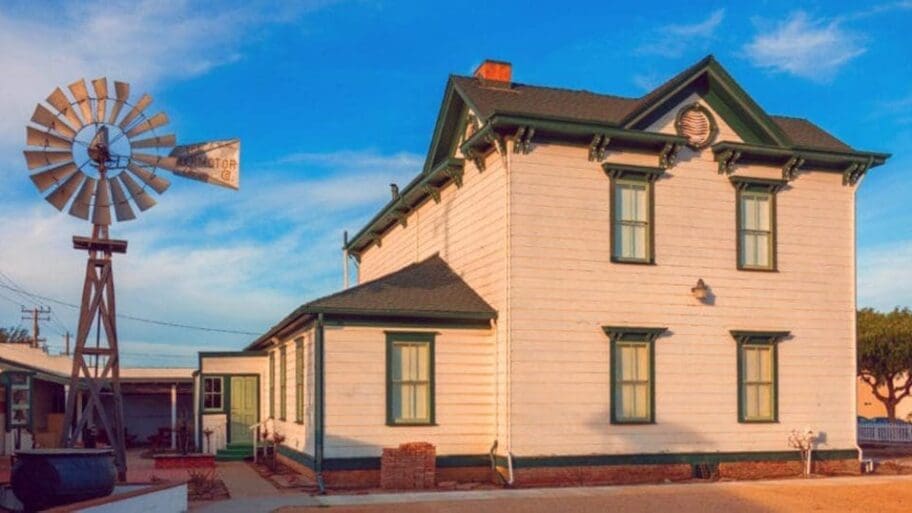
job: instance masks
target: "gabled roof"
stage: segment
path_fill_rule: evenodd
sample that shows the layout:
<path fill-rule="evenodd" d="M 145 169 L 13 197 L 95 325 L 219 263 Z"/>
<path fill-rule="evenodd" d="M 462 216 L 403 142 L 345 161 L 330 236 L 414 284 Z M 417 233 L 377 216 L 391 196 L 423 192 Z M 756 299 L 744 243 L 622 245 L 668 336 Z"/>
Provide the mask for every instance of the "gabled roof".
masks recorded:
<path fill-rule="evenodd" d="M 305 303 L 248 346 L 247 350 L 256 348 L 293 323 L 320 314 L 341 316 L 454 320 L 490 320 L 496 318 L 497 312 L 457 274 L 449 266 L 442 258 L 436 254 L 420 262 L 412 264 L 390 274 L 345 290 Z"/>

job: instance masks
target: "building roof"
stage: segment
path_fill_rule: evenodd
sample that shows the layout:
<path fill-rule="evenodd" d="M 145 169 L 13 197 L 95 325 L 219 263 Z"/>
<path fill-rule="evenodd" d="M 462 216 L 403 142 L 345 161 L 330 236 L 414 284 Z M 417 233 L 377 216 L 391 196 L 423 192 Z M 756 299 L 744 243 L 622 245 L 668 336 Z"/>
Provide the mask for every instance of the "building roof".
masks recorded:
<path fill-rule="evenodd" d="M 473 77 L 453 76 L 454 85 L 481 119 L 485 120 L 496 114 L 515 114 L 533 117 L 547 117 L 583 122 L 602 123 L 623 126 L 634 114 L 668 94 L 685 80 L 692 77 L 697 70 L 715 62 L 711 55 L 670 79 L 642 97 L 634 98 L 595 93 L 591 91 L 554 88 L 513 83 L 507 87 L 487 84 Z M 794 147 L 834 151 L 852 151 L 851 147 L 807 119 L 772 115 L 771 119 L 790 140 Z"/>
<path fill-rule="evenodd" d="M 248 350 L 257 347 L 297 320 L 319 314 L 347 316 L 384 317 L 453 320 L 488 320 L 496 318 L 497 312 L 448 265 L 438 254 L 376 279 L 312 301 L 301 306 L 248 346 Z"/>

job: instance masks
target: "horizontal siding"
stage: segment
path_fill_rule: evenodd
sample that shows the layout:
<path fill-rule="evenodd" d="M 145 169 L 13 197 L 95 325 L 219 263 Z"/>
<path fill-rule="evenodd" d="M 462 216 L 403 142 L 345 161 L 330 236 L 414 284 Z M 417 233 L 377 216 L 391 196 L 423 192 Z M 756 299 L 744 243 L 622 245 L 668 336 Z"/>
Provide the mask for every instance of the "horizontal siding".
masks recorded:
<path fill-rule="evenodd" d="M 386 425 L 386 336 L 383 328 L 344 328 L 326 330 L 326 424 L 325 453 L 327 458 L 362 457 L 379 457 L 382 447 L 395 447 L 402 443 L 422 441 L 435 444 L 438 454 L 475 454 L 487 452 L 495 436 L 495 406 L 494 343 L 493 336 L 488 330 L 439 330 L 435 340 L 436 374 L 436 426 L 408 427 L 391 427 Z"/>
<path fill-rule="evenodd" d="M 313 364 L 314 330 L 310 328 L 290 336 L 274 349 L 276 362 L 275 368 L 276 382 L 275 402 L 274 409 L 276 418 L 267 425 L 268 429 L 286 437 L 283 445 L 298 451 L 313 455 L 315 440 L 313 379 L 314 379 Z M 294 341 L 299 338 L 303 338 L 304 364 L 304 408 L 303 423 L 296 422 L 296 398 L 295 377 L 296 345 Z M 285 346 L 287 357 L 286 380 L 286 395 L 287 415 L 284 421 L 280 419 L 280 353 L 279 348 Z M 268 418 L 268 373 L 261 378 L 265 386 L 265 392 L 262 396 L 262 418 Z"/>
<path fill-rule="evenodd" d="M 512 430 L 514 454 L 524 455 L 701 451 L 785 450 L 790 429 L 808 427 L 827 433 L 821 448 L 854 448 L 854 189 L 842 185 L 839 173 L 801 172 L 777 197 L 779 273 L 743 272 L 736 269 L 735 190 L 727 176 L 719 175 L 710 151 L 683 150 L 679 163 L 655 183 L 655 266 L 611 264 L 609 180 L 599 165 L 588 161 L 585 148 L 540 144 L 528 155 L 516 155 L 511 172 L 511 234 L 510 315 L 512 354 Z M 656 425 L 620 426 L 609 424 L 609 344 L 602 325 L 665 326 L 670 331 L 656 341 Z M 736 343 L 728 332 L 733 329 L 790 330 L 794 337 L 779 344 L 779 424 L 741 424 L 737 422 Z M 702 277 L 715 296 L 712 306 L 696 302 L 689 290 Z M 738 166 L 737 175 L 780 178 L 779 168 Z M 655 165 L 657 158 L 611 153 L 610 161 Z M 652 129 L 671 133 L 673 119 L 666 116 Z M 737 135 L 722 123 L 719 140 L 738 140 Z"/>

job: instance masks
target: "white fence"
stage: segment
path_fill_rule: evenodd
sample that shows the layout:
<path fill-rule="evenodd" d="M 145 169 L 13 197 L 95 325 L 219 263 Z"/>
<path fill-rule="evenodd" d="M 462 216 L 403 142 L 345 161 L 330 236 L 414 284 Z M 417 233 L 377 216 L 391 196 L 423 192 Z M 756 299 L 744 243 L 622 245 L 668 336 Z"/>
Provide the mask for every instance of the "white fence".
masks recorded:
<path fill-rule="evenodd" d="M 857 434 L 859 442 L 894 443 L 912 443 L 912 424 L 903 422 L 901 423 L 881 423 L 866 421 L 858 421 L 858 427 Z"/>

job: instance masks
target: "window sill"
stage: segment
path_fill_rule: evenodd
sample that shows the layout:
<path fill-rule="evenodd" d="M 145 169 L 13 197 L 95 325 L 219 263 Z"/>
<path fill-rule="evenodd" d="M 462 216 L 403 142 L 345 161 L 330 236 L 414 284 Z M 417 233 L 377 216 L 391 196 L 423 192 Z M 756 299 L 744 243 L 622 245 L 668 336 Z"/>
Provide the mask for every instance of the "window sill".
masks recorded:
<path fill-rule="evenodd" d="M 401 423 L 393 423 L 387 422 L 387 427 L 434 427 L 438 425 L 436 422 L 423 422 Z"/>
<path fill-rule="evenodd" d="M 628 421 L 622 420 L 612 420 L 610 423 L 613 425 L 654 425 L 657 423 L 653 420 L 632 420 Z"/>
<path fill-rule="evenodd" d="M 611 262 L 614 263 L 621 264 L 644 265 L 653 266 L 657 264 L 652 260 L 627 259 L 618 257 L 611 257 Z"/>
<path fill-rule="evenodd" d="M 209 415 L 226 414 L 226 410 L 205 410 L 201 413 L 204 415 Z"/>
<path fill-rule="evenodd" d="M 778 419 L 739 419 L 739 423 L 744 424 L 777 424 L 779 423 Z"/>
<path fill-rule="evenodd" d="M 739 266 L 736 268 L 740 271 L 758 272 L 775 273 L 779 272 L 777 268 L 752 267 Z"/>

